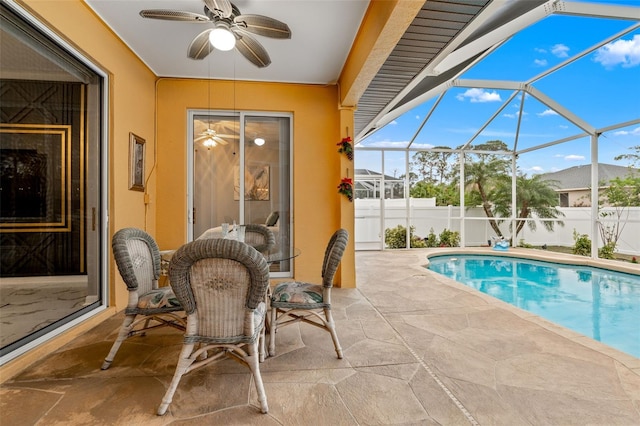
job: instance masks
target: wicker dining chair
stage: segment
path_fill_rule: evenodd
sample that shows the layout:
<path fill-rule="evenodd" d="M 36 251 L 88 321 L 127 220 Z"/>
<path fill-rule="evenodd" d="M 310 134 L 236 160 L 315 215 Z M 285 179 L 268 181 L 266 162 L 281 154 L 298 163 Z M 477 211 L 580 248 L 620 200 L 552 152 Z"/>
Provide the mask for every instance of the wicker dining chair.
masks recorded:
<path fill-rule="evenodd" d="M 137 335 L 143 335 L 150 329 L 167 326 L 185 330 L 186 321 L 183 316 L 177 313 L 183 310 L 170 287 L 158 287 L 158 281 L 160 274 L 160 254 L 158 246 L 154 239 L 147 233 L 137 228 L 125 228 L 116 232 L 112 239 L 112 249 L 119 272 L 127 286 L 129 294 L 128 302 L 125 312 L 125 318 L 119 331 L 118 335 L 102 365 L 102 370 L 108 369 L 121 345 L 127 338 Z"/>
<path fill-rule="evenodd" d="M 343 355 L 336 332 L 335 325 L 331 312 L 331 291 L 333 284 L 333 279 L 347 245 L 349 234 L 345 229 L 339 229 L 332 236 L 326 249 L 322 269 L 322 284 L 315 284 L 297 281 L 280 283 L 276 285 L 271 294 L 271 317 L 269 322 L 270 332 L 269 355 L 274 356 L 277 331 L 281 327 L 299 322 L 302 322 L 316 326 L 330 333 L 338 358 L 342 359 Z"/>
<path fill-rule="evenodd" d="M 248 367 L 253 375 L 261 411 L 266 414 L 268 410 L 267 400 L 259 368 L 259 354 L 264 351 L 264 325 L 266 313 L 265 295 L 269 282 L 268 264 L 263 256 L 251 246 L 234 240 L 220 239 L 203 239 L 188 243 L 177 250 L 171 261 L 169 273 L 172 288 L 187 313 L 187 327 L 174 376 L 157 412 L 158 416 L 165 414 L 183 375 L 198 368 L 227 357 L 231 357 Z"/>
<path fill-rule="evenodd" d="M 245 230 L 245 243 L 252 246 L 258 251 L 264 253 L 274 247 L 276 242 L 274 234 L 267 226 L 259 224 L 247 224 Z"/>

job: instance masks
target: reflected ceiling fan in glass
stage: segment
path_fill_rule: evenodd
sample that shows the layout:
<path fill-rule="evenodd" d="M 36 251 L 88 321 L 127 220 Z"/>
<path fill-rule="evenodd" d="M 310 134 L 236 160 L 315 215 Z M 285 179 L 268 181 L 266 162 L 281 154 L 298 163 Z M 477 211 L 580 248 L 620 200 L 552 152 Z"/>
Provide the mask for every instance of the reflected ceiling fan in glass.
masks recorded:
<path fill-rule="evenodd" d="M 234 128 L 232 119 L 212 116 L 210 111 L 207 116 L 198 116 L 194 121 L 194 143 L 202 145 L 209 149 L 214 147 L 227 145 L 239 139 L 238 129 Z"/>
<path fill-rule="evenodd" d="M 267 16 L 251 14 L 242 14 L 236 6 L 228 0 L 204 0 L 204 15 L 192 12 L 160 9 L 141 10 L 140 15 L 145 18 L 208 24 L 213 24 L 196 36 L 191 43 L 188 49 L 188 57 L 195 60 L 203 59 L 216 49 L 221 50 L 230 50 L 235 47 L 243 56 L 259 68 L 266 67 L 272 62 L 266 50 L 252 35 L 257 35 L 279 39 L 291 39 L 291 32 L 287 24 Z"/>
<path fill-rule="evenodd" d="M 214 147 L 218 145 L 226 145 L 229 143 L 222 137 L 233 137 L 233 135 L 219 134 L 214 130 L 210 128 L 205 129 L 199 136 L 195 138 L 195 143 L 202 143 L 205 147 L 209 148 Z"/>

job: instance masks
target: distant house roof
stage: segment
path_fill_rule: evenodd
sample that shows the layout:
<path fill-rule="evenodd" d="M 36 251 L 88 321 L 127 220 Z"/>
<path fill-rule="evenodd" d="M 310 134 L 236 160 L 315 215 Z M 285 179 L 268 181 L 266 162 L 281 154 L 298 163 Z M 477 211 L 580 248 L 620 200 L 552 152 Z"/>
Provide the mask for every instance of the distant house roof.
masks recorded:
<path fill-rule="evenodd" d="M 382 178 L 382 174 L 380 172 L 372 171 L 368 169 L 355 169 L 355 175 L 357 179 L 365 179 L 368 177 L 378 180 Z M 383 175 L 385 180 L 394 181 L 402 180 L 401 179 L 387 175 Z"/>
<path fill-rule="evenodd" d="M 547 173 L 540 175 L 543 180 L 551 180 L 556 181 L 558 186 L 557 190 L 580 189 L 589 189 L 591 186 L 591 165 L 580 165 L 551 173 Z M 623 178 L 629 175 L 630 170 L 638 171 L 638 169 L 631 169 L 625 166 L 621 166 L 599 163 L 598 166 L 598 179 L 601 186 L 607 186 L 612 179 L 619 178 Z"/>

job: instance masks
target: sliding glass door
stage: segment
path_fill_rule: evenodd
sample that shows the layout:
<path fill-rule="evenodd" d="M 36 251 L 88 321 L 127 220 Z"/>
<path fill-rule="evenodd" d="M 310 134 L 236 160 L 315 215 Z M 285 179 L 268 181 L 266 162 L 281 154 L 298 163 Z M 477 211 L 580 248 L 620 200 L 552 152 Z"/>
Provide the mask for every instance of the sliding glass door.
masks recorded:
<path fill-rule="evenodd" d="M 257 223 L 267 225 L 274 233 L 279 250 L 291 251 L 291 148 L 292 118 L 290 114 L 273 114 L 265 113 L 210 111 L 191 111 L 189 115 L 190 125 L 189 131 L 190 173 L 189 208 L 190 212 L 189 229 L 190 239 L 196 239 L 207 231 L 220 227 L 222 223 L 237 224 Z M 271 264 L 272 276 L 292 276 L 292 262 L 284 261 Z"/>
<path fill-rule="evenodd" d="M 103 286 L 101 215 L 102 179 L 101 130 L 103 77 L 41 30 L 17 10 L 0 4 L 0 37 L 2 41 L 0 60 L 0 246 L 1 257 L 0 278 L 0 359 L 5 363 L 36 340 L 46 339 L 90 311 L 103 305 L 102 300 Z"/>

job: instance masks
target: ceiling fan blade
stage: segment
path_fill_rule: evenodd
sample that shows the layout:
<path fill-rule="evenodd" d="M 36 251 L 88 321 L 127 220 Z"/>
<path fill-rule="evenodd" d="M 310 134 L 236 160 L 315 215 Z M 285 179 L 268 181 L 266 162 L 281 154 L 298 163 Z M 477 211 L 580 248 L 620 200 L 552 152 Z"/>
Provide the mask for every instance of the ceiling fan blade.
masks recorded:
<path fill-rule="evenodd" d="M 195 60 L 201 60 L 211 53 L 214 49 L 209 40 L 209 34 L 213 29 L 207 29 L 196 36 L 190 44 L 188 50 L 188 57 Z"/>
<path fill-rule="evenodd" d="M 216 12 L 220 17 L 224 18 L 228 18 L 232 13 L 233 9 L 230 0 L 203 0 L 207 8 L 213 12 Z"/>
<path fill-rule="evenodd" d="M 273 38 L 287 39 L 291 38 L 291 32 L 287 24 L 272 18 L 260 15 L 247 14 L 238 16 L 234 19 L 234 24 L 250 33 Z"/>
<path fill-rule="evenodd" d="M 229 134 L 222 134 L 218 133 L 211 129 L 207 129 L 199 134 L 198 136 L 194 138 L 194 142 L 198 142 L 202 140 L 211 139 L 215 141 L 219 142 L 223 144 L 227 144 L 229 142 L 225 139 L 237 139 L 239 135 Z"/>
<path fill-rule="evenodd" d="M 140 11 L 140 15 L 145 18 L 167 20 L 176 21 L 199 22 L 211 22 L 207 16 L 196 13 L 189 12 L 183 11 L 167 10 L 163 9 L 152 9 L 150 10 L 144 10 Z"/>
<path fill-rule="evenodd" d="M 236 49 L 251 62 L 259 68 L 267 67 L 272 62 L 267 52 L 261 44 L 248 34 L 241 34 L 236 43 Z"/>

